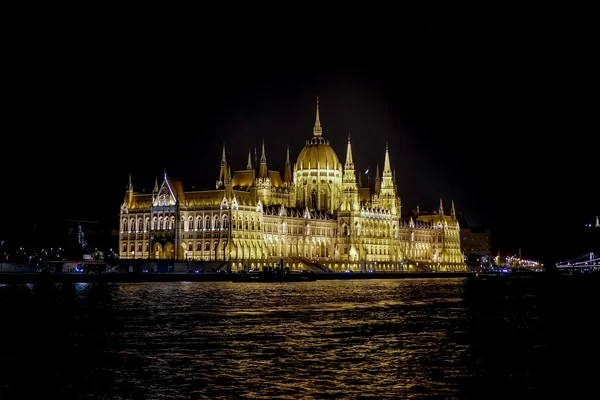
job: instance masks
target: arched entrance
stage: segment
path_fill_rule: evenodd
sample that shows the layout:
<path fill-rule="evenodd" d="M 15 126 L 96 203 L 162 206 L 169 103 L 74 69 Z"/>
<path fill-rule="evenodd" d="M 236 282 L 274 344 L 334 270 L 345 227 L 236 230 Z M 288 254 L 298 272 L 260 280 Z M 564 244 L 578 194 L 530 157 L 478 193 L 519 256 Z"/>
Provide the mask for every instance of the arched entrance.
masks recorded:
<path fill-rule="evenodd" d="M 188 250 L 186 246 L 186 243 L 181 243 L 180 250 L 180 258 L 183 259 L 187 260 L 188 258 Z M 190 255 L 191 257 L 191 254 Z"/>
<path fill-rule="evenodd" d="M 164 258 L 171 260 L 175 259 L 174 258 L 174 245 L 170 242 L 169 242 L 165 244 L 164 249 Z"/>
<path fill-rule="evenodd" d="M 162 259 L 163 257 L 163 248 L 161 244 L 159 243 L 155 243 L 153 246 L 153 254 L 155 259 Z"/>

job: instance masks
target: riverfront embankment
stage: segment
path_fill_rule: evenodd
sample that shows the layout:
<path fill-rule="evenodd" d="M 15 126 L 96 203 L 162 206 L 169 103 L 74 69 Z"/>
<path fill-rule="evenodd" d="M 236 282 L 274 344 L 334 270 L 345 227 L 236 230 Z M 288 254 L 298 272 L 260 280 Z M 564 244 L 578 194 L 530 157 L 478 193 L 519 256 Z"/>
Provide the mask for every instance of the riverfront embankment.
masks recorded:
<path fill-rule="evenodd" d="M 0 284 L 19 283 L 37 283 L 41 282 L 60 283 L 101 283 L 153 282 L 206 281 L 232 281 L 241 275 L 234 273 L 201 273 L 195 274 L 171 272 L 165 273 L 79 273 L 69 272 L 47 273 L 25 273 L 3 272 L 0 276 Z M 469 277 L 475 276 L 474 272 L 378 272 L 376 273 L 318 273 L 314 274 L 316 280 L 340 280 L 363 279 L 395 279 L 428 278 Z"/>

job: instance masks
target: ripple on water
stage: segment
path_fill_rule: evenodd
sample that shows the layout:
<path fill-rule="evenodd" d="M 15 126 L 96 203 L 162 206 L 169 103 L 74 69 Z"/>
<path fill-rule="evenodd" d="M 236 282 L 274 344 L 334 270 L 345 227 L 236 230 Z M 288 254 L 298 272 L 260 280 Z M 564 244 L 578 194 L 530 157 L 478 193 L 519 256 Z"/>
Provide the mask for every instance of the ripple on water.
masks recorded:
<path fill-rule="evenodd" d="M 421 279 L 417 280 L 373 280 L 304 282 L 284 284 L 235 284 L 228 282 L 209 282 L 94 285 L 78 286 L 69 294 L 53 294 L 64 297 L 48 313 L 60 314 L 64 322 L 53 334 L 53 339 L 65 346 L 60 354 L 61 367 L 53 385 L 65 393 L 85 390 L 73 383 L 96 375 L 93 386 L 96 398 L 109 398 L 113 396 L 148 398 L 256 398 L 260 399 L 337 398 L 459 398 L 462 388 L 474 373 L 471 312 L 464 296 L 463 279 Z M 524 317 L 520 329 L 525 329 L 528 319 Z"/>

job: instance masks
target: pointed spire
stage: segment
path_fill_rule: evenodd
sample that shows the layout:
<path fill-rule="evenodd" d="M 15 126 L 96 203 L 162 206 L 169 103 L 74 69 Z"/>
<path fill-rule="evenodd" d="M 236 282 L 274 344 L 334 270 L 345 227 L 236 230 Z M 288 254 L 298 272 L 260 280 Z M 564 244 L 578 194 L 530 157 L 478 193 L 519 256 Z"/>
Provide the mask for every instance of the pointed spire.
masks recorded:
<path fill-rule="evenodd" d="M 291 184 L 293 180 L 292 169 L 290 158 L 289 145 L 287 147 L 286 159 L 285 163 L 284 176 L 284 181 L 287 185 Z"/>
<path fill-rule="evenodd" d="M 386 177 L 391 177 L 392 175 L 392 173 L 390 163 L 389 152 L 388 147 L 388 143 L 386 142 L 385 158 L 384 163 L 383 176 Z"/>
<path fill-rule="evenodd" d="M 595 227 L 600 228 L 600 221 L 598 216 L 596 216 L 596 223 Z"/>
<path fill-rule="evenodd" d="M 164 170 L 164 177 L 166 180 L 167 176 L 166 167 Z"/>
<path fill-rule="evenodd" d="M 228 174 L 226 157 L 225 148 L 225 144 L 223 141 L 222 157 L 220 165 L 219 178 L 218 176 L 217 186 L 215 187 L 219 188 L 223 185 L 228 182 L 229 179 Z"/>
<path fill-rule="evenodd" d="M 226 164 L 226 158 L 225 147 L 225 143 L 223 143 L 222 158 L 221 162 L 223 166 L 224 165 Z"/>
<path fill-rule="evenodd" d="M 451 215 L 454 216 L 456 215 L 455 211 L 455 207 L 453 199 L 451 202 Z"/>
<path fill-rule="evenodd" d="M 249 148 L 248 159 L 248 160 L 246 168 L 249 170 L 253 169 L 251 157 L 251 148 Z"/>
<path fill-rule="evenodd" d="M 319 104 L 318 95 L 317 97 L 316 117 L 314 128 L 313 131 L 314 137 L 318 137 L 322 136 L 322 129 L 320 121 L 319 110 Z"/>
<path fill-rule="evenodd" d="M 232 177 L 231 172 L 230 165 L 228 165 L 228 174 L 227 181 L 230 183 L 232 181 Z"/>
<path fill-rule="evenodd" d="M 129 180 L 128 189 L 129 191 L 133 191 L 133 187 L 132 182 L 131 173 L 129 173 Z"/>
<path fill-rule="evenodd" d="M 158 187 L 158 180 L 156 175 L 155 180 L 155 185 L 153 191 L 154 192 L 158 192 L 159 188 Z"/>
<path fill-rule="evenodd" d="M 265 179 L 269 177 L 267 165 L 267 162 L 265 148 L 264 138 L 263 137 L 262 144 L 262 152 L 260 161 L 259 172 L 259 178 Z"/>
<path fill-rule="evenodd" d="M 439 210 L 439 214 L 442 215 L 444 211 L 443 206 L 442 198 L 440 198 Z"/>
<path fill-rule="evenodd" d="M 354 167 L 351 145 L 350 132 L 348 135 L 348 139 L 346 157 L 345 168 L 349 170 L 352 169 L 353 171 Z"/>
<path fill-rule="evenodd" d="M 262 140 L 262 151 L 260 161 L 261 164 L 266 163 L 266 155 L 265 148 L 264 137 Z"/>

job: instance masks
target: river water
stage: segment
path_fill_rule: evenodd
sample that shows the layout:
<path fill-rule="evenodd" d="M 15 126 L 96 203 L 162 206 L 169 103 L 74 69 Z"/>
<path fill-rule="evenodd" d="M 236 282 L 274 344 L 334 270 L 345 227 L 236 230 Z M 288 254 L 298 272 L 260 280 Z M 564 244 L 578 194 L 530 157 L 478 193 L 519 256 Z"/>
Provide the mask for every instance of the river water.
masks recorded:
<path fill-rule="evenodd" d="M 537 285 L 519 290 L 471 288 L 470 278 L 432 279 L 360 280 L 272 283 L 188 282 L 161 283 L 0 285 L 1 360 L 0 391 L 6 398 L 34 398 L 155 399 L 226 398 L 239 399 L 386 398 L 473 398 L 538 398 L 558 388 L 557 381 L 573 374 L 555 373 L 567 362 L 577 362 L 564 347 L 552 349 L 551 333 L 581 335 L 585 326 L 574 326 L 573 312 L 549 312 L 549 307 L 569 299 L 550 296 Z M 570 322 L 571 333 L 563 327 Z"/>

